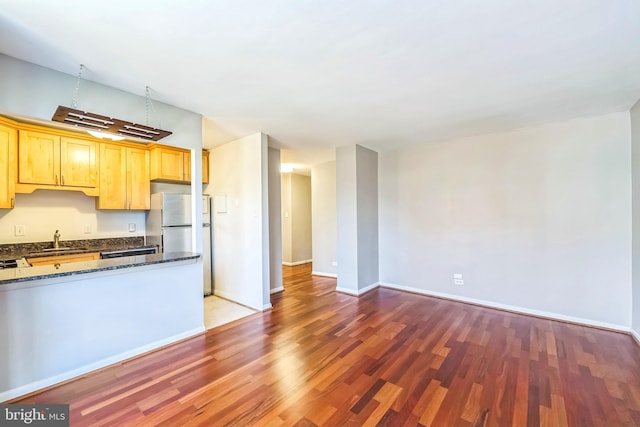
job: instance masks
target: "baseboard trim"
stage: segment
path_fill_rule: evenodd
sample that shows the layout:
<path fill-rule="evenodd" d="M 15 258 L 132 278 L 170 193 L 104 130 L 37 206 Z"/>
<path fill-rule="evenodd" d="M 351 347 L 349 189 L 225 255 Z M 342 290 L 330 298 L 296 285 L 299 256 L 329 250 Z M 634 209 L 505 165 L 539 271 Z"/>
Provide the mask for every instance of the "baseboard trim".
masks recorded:
<path fill-rule="evenodd" d="M 294 262 L 284 262 L 283 260 L 282 264 L 286 266 L 295 266 L 310 263 L 312 262 L 312 259 L 307 259 L 309 260 L 305 260 Z"/>
<path fill-rule="evenodd" d="M 37 381 L 12 389 L 0 393 L 0 402 L 4 402 L 36 392 L 40 392 L 47 388 L 61 384 L 91 372 L 96 371 L 121 362 L 138 357 L 157 350 L 168 345 L 174 344 L 205 332 L 204 324 L 202 327 L 195 328 L 176 335 L 147 344 L 139 347 L 83 366 L 48 378 Z"/>
<path fill-rule="evenodd" d="M 337 274 L 320 272 L 316 271 L 312 271 L 312 275 L 320 276 L 324 277 L 337 278 Z"/>
<path fill-rule="evenodd" d="M 278 293 L 284 291 L 283 285 L 279 287 L 270 289 L 270 294 Z"/>
<path fill-rule="evenodd" d="M 269 304 L 264 304 L 262 308 L 262 312 L 263 311 L 271 310 L 273 308 L 271 303 L 267 303 Z"/>
<path fill-rule="evenodd" d="M 361 296 L 379 287 L 381 283 L 377 282 L 358 290 L 348 289 L 350 288 L 337 287 L 336 290 L 338 292 L 343 293 L 354 296 Z"/>
<path fill-rule="evenodd" d="M 631 329 L 627 327 L 615 324 L 559 314 L 550 312 L 503 304 L 445 293 L 421 289 L 389 283 L 380 283 L 381 287 L 413 293 L 444 299 L 476 305 L 484 307 L 542 318 L 586 326 L 609 330 L 617 332 L 630 333 Z"/>
<path fill-rule="evenodd" d="M 213 295 L 237 304 L 241 305 L 245 307 L 253 310 L 260 311 L 262 310 L 262 308 L 249 305 L 247 303 L 241 302 L 236 299 L 231 295 L 223 291 L 215 290 Z"/>
<path fill-rule="evenodd" d="M 638 346 L 640 346 L 640 333 L 639 333 L 633 329 L 630 329 L 629 333 Z"/>

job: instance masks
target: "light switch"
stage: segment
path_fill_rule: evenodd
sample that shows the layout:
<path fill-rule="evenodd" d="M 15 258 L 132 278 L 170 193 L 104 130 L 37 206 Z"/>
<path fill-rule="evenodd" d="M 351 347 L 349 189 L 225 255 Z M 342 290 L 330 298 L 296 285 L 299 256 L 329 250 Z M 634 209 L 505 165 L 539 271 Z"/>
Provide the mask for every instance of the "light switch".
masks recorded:
<path fill-rule="evenodd" d="M 128 226 L 128 231 L 131 232 L 135 232 L 136 230 L 136 224 L 134 223 L 129 223 Z"/>
<path fill-rule="evenodd" d="M 25 226 L 23 225 L 15 225 L 14 232 L 15 230 L 15 236 L 24 236 L 25 234 Z"/>

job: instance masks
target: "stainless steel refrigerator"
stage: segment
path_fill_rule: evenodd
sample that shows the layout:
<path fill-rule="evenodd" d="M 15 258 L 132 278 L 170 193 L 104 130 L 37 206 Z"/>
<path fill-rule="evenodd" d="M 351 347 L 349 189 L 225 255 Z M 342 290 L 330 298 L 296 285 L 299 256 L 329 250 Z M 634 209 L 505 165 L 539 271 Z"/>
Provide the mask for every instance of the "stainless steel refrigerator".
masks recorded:
<path fill-rule="evenodd" d="M 187 194 L 167 193 L 156 193 L 151 195 L 151 209 L 147 212 L 146 223 L 147 244 L 158 245 L 160 253 L 177 252 L 192 252 L 192 238 L 191 195 Z M 210 295 L 212 291 L 212 268 L 210 214 L 210 199 L 209 195 L 203 195 L 202 205 L 203 205 L 202 230 L 203 242 L 204 290 L 204 295 Z"/>

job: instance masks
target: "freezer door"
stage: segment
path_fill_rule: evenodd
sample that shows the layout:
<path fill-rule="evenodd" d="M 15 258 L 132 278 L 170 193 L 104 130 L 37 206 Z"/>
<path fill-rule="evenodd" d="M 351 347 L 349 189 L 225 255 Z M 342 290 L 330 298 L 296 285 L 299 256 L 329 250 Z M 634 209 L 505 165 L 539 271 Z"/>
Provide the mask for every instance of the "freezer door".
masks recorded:
<path fill-rule="evenodd" d="M 187 194 L 163 193 L 162 202 L 162 226 L 172 226 L 191 225 L 192 221 L 191 214 L 191 196 Z"/>
<path fill-rule="evenodd" d="M 175 252 L 192 252 L 191 238 L 192 226 L 175 226 L 173 227 L 163 227 L 162 242 L 162 253 Z"/>

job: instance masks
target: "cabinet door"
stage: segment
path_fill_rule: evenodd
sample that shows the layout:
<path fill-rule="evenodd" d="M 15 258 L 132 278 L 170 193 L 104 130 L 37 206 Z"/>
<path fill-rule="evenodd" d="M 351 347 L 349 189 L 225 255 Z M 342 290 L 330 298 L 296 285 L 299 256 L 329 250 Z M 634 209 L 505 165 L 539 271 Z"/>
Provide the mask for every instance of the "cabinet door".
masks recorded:
<path fill-rule="evenodd" d="M 187 153 L 183 153 L 183 180 L 186 182 L 190 183 L 191 181 L 191 153 L 189 152 L 185 152 Z"/>
<path fill-rule="evenodd" d="M 60 184 L 64 186 L 81 187 L 97 187 L 96 150 L 96 142 L 65 137 L 62 137 L 60 144 L 60 163 L 61 173 Z"/>
<path fill-rule="evenodd" d="M 156 178 L 164 180 L 179 181 L 183 181 L 184 175 L 183 152 L 175 150 L 160 148 L 162 149 L 154 149 L 154 155 L 155 157 L 154 162 L 157 169 L 156 172 L 152 178 Z"/>
<path fill-rule="evenodd" d="M 203 151 L 202 160 L 202 181 L 205 185 L 209 183 L 209 152 L 207 151 Z"/>
<path fill-rule="evenodd" d="M 0 208 L 14 208 L 15 186 L 15 166 L 16 160 L 15 156 L 16 134 L 16 130 L 0 124 Z"/>
<path fill-rule="evenodd" d="M 99 260 L 100 258 L 100 253 L 96 252 L 97 253 L 90 253 L 67 255 L 51 256 L 35 258 L 27 258 L 28 263 L 35 267 L 38 266 L 48 265 L 63 264 L 77 262 Z"/>
<path fill-rule="evenodd" d="M 150 169 L 149 165 L 150 159 L 148 150 L 132 148 L 127 148 L 127 189 L 128 209 L 142 210 L 146 210 L 150 209 Z"/>
<path fill-rule="evenodd" d="M 127 169 L 126 148 L 121 146 L 104 143 L 100 143 L 100 174 L 99 196 L 97 200 L 97 209 L 127 209 Z"/>
<path fill-rule="evenodd" d="M 60 168 L 59 164 L 60 160 L 60 136 L 37 132 L 20 130 L 19 134 L 18 151 L 18 179 L 19 183 L 32 184 L 58 185 L 60 177 L 59 174 Z"/>

